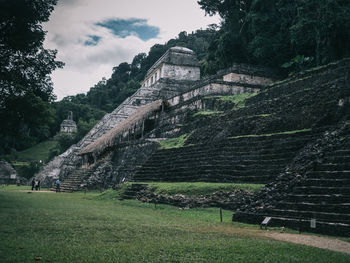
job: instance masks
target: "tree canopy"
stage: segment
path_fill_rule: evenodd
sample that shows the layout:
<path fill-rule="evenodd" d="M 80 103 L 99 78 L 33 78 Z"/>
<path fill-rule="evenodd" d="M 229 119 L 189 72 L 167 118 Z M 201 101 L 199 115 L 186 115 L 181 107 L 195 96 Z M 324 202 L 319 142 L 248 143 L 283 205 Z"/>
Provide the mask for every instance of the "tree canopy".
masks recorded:
<path fill-rule="evenodd" d="M 50 77 L 51 72 L 55 69 L 64 66 L 62 62 L 55 61 L 56 51 L 43 48 L 43 42 L 45 37 L 45 33 L 42 28 L 41 23 L 47 22 L 57 0 L 0 0 L 0 120 L 1 124 L 0 133 L 1 138 L 0 147 L 3 152 L 8 152 L 11 148 L 22 149 L 43 138 L 50 136 L 49 127 L 53 120 L 53 112 L 49 103 L 54 100 L 52 84 Z"/>
<path fill-rule="evenodd" d="M 254 0 L 199 0 L 198 2 L 202 9 L 209 15 L 218 14 L 222 17 L 223 21 L 215 39 L 211 44 L 208 51 L 206 72 L 229 66 L 234 62 L 243 62 L 278 67 L 284 66 L 293 72 L 307 67 L 324 64 L 350 55 L 350 7 L 350 2 L 346 0 Z"/>

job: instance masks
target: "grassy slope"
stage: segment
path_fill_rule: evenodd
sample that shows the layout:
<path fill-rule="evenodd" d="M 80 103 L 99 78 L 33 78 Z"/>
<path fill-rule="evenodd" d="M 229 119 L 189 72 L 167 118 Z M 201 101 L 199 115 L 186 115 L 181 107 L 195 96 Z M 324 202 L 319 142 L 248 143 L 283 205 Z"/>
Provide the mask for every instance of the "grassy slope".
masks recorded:
<path fill-rule="evenodd" d="M 187 134 L 184 134 L 178 137 L 174 138 L 172 138 L 165 140 L 159 142 L 160 146 L 160 149 L 167 149 L 178 148 L 183 147 L 187 139 L 191 134 L 191 133 Z"/>
<path fill-rule="evenodd" d="M 18 155 L 18 159 L 21 160 L 32 161 L 47 160 L 49 156 L 50 150 L 56 147 L 57 145 L 57 141 L 49 140 L 40 143 L 32 147 L 17 153 Z"/>
<path fill-rule="evenodd" d="M 92 195 L 79 193 L 69 194 L 12 192 L 1 190 L 0 195 L 0 262 L 34 262 L 34 257 L 41 257 L 41 262 L 200 262 L 319 262 L 349 262 L 350 256 L 320 249 L 259 238 L 259 232 L 245 225 L 231 222 L 231 212 L 224 210 L 224 223 L 218 223 L 218 209 L 205 209 L 183 210 L 168 206 L 160 205 L 155 209 L 153 205 L 145 204 L 135 201 L 122 201 L 91 200 Z"/>
<path fill-rule="evenodd" d="M 22 151 L 16 153 L 15 156 L 11 155 L 4 156 L 5 158 L 10 160 L 12 165 L 20 176 L 25 176 L 23 173 L 23 169 L 30 166 L 30 163 L 34 161 L 34 162 L 38 162 L 41 160 L 45 162 L 49 160 L 50 150 L 56 148 L 58 142 L 53 140 L 49 140 L 40 143 L 32 147 Z"/>

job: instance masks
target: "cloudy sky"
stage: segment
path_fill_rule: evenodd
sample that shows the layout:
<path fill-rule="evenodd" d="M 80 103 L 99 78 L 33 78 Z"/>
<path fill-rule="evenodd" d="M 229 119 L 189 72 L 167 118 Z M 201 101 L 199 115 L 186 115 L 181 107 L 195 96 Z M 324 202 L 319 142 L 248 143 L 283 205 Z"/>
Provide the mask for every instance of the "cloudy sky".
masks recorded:
<path fill-rule="evenodd" d="M 48 32 L 45 41 L 45 47 L 58 50 L 58 60 L 65 62 L 65 67 L 54 72 L 52 76 L 54 84 L 54 92 L 59 100 L 66 96 L 86 92 L 104 77 L 109 78 L 112 72 L 112 68 L 125 61 L 129 63 L 136 54 L 143 52 L 148 53 L 150 47 L 157 43 L 163 44 L 168 40 L 177 36 L 179 32 L 184 31 L 191 32 L 201 28 L 205 29 L 210 24 L 219 22 L 219 18 L 206 16 L 197 3 L 197 0 L 76 0 L 59 0 L 48 22 L 44 24 L 44 29 Z"/>

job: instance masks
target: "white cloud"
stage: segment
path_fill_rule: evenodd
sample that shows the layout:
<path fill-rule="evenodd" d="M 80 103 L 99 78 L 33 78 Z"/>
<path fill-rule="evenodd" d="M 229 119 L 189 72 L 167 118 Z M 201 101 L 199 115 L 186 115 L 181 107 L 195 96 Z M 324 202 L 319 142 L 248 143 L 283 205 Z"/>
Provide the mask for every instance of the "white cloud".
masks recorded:
<path fill-rule="evenodd" d="M 201 28 L 206 28 L 208 24 L 219 22 L 217 17 L 204 16 L 204 11 L 200 9 L 197 0 L 110 0 L 59 0 L 58 4 L 52 14 L 49 22 L 43 26 L 48 31 L 44 47 L 58 50 L 58 59 L 66 63 L 64 69 L 56 70 L 52 76 L 55 94 L 61 99 L 65 96 L 86 92 L 103 77 L 109 77 L 112 72 L 112 68 L 125 61 L 130 62 L 135 55 L 141 52 L 148 52 L 150 47 L 157 43 L 164 43 L 182 31 L 191 32 Z M 143 41 L 134 35 L 123 38 L 116 38 L 108 29 L 94 25 L 104 20 L 113 18 L 124 19 L 136 18 L 141 19 L 147 19 L 147 25 L 160 27 L 160 33 L 157 38 Z M 83 45 L 93 35 L 101 37 L 97 45 Z"/>

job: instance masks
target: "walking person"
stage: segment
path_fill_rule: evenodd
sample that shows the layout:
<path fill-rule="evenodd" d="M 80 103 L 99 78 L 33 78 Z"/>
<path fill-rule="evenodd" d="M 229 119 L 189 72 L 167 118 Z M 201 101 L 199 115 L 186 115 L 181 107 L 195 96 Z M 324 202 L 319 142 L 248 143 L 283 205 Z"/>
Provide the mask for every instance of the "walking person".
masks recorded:
<path fill-rule="evenodd" d="M 56 181 L 56 193 L 59 192 L 60 192 L 60 187 L 61 181 L 60 183 L 59 177 Z"/>
<path fill-rule="evenodd" d="M 38 181 L 35 181 L 35 190 L 38 191 L 39 185 L 38 186 Z"/>
<path fill-rule="evenodd" d="M 31 184 L 32 188 L 31 190 L 33 191 L 35 186 L 35 181 L 33 177 Z"/>
<path fill-rule="evenodd" d="M 38 186 L 38 187 L 39 192 L 41 187 L 40 185 L 40 181 L 39 179 L 37 184 Z"/>

